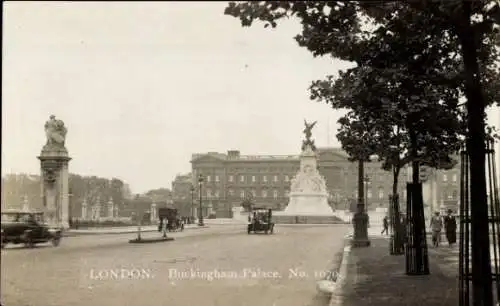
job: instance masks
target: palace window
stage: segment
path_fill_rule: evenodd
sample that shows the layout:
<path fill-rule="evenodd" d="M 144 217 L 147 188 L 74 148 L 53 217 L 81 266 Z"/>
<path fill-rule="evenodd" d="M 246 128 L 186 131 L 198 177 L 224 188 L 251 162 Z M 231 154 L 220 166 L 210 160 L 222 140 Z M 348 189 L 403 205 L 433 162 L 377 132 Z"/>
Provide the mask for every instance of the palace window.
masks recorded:
<path fill-rule="evenodd" d="M 452 195 L 452 196 L 455 200 L 458 196 L 458 194 L 457 190 L 453 190 Z"/>
<path fill-rule="evenodd" d="M 214 198 L 219 198 L 219 190 L 216 190 L 214 196 L 216 197 Z"/>
<path fill-rule="evenodd" d="M 210 189 L 208 189 L 206 190 L 207 198 L 211 198 L 212 196 L 212 190 Z"/>
<path fill-rule="evenodd" d="M 206 176 L 206 181 L 209 182 L 211 181 L 211 176 L 209 175 Z"/>
<path fill-rule="evenodd" d="M 229 182 L 233 182 L 233 178 L 234 180 L 233 175 L 229 175 L 228 180 Z"/>
<path fill-rule="evenodd" d="M 457 182 L 457 175 L 455 174 L 453 174 L 452 178 L 453 182 Z"/>
<path fill-rule="evenodd" d="M 219 176 L 217 175 L 215 175 L 215 182 L 219 182 Z"/>
<path fill-rule="evenodd" d="M 234 191 L 231 189 L 229 189 L 228 192 L 229 197 L 233 197 L 234 195 Z"/>
<path fill-rule="evenodd" d="M 245 176 L 244 175 L 240 175 L 240 182 L 245 182 Z"/>
<path fill-rule="evenodd" d="M 265 198 L 268 196 L 267 191 L 268 190 L 262 190 L 262 197 Z"/>
<path fill-rule="evenodd" d="M 253 174 L 252 178 L 252 182 L 256 182 L 256 178 Z"/>
<path fill-rule="evenodd" d="M 267 182 L 267 177 L 265 174 L 262 179 L 263 179 L 263 182 Z"/>
<path fill-rule="evenodd" d="M 273 196 L 276 200 L 278 198 L 278 194 L 279 196 L 278 190 L 274 190 L 273 192 Z"/>
<path fill-rule="evenodd" d="M 246 191 L 242 190 L 240 192 L 240 198 L 243 199 L 245 198 L 245 192 Z"/>
<path fill-rule="evenodd" d="M 253 190 L 251 192 L 253 198 L 257 197 L 256 196 L 256 192 L 257 191 Z"/>
<path fill-rule="evenodd" d="M 453 195 L 451 191 L 450 191 L 446 194 L 448 194 L 447 197 L 448 199 L 452 199 L 453 197 Z"/>
<path fill-rule="evenodd" d="M 382 188 L 380 188 L 379 191 L 379 199 L 383 199 L 384 195 L 384 192 Z"/>
<path fill-rule="evenodd" d="M 273 180 L 274 182 L 278 182 L 278 176 L 276 175 L 274 175 Z"/>
<path fill-rule="evenodd" d="M 447 182 L 448 179 L 446 174 L 443 174 L 443 182 Z"/>
<path fill-rule="evenodd" d="M 287 175 L 285 175 L 285 182 L 289 182 L 289 176 Z"/>
<path fill-rule="evenodd" d="M 368 189 L 367 192 L 367 196 L 368 198 L 372 198 L 372 193 L 371 189 Z"/>

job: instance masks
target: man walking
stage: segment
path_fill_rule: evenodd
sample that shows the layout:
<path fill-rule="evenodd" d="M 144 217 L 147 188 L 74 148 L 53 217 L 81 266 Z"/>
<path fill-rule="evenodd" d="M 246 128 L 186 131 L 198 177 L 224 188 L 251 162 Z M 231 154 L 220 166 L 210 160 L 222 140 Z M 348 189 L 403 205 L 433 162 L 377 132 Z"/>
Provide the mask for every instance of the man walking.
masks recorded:
<path fill-rule="evenodd" d="M 455 216 L 452 215 L 453 211 L 450 209 L 448 209 L 448 214 L 444 218 L 444 224 L 446 236 L 449 246 L 452 247 L 456 242 L 456 230 L 457 226 Z"/>
<path fill-rule="evenodd" d="M 389 221 L 389 217 L 386 215 L 383 220 L 383 230 L 382 230 L 381 234 L 382 236 L 385 232 L 385 234 L 388 235 Z"/>
<path fill-rule="evenodd" d="M 438 247 L 439 245 L 443 223 L 442 219 L 440 216 L 439 212 L 435 212 L 435 214 L 431 219 L 430 225 L 432 233 L 432 242 L 434 247 Z"/>

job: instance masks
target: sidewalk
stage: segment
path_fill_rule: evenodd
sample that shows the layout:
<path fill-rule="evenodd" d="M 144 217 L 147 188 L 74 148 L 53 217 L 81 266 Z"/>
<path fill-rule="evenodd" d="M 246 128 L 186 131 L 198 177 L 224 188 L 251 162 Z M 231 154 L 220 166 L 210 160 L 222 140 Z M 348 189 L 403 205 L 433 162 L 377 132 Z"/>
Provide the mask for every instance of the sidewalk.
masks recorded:
<path fill-rule="evenodd" d="M 332 300 L 330 306 L 338 305 L 349 306 L 398 306 L 402 305 L 413 306 L 421 305 L 432 306 L 458 306 L 458 270 L 446 266 L 445 259 L 433 250 L 429 250 L 430 275 L 422 276 L 406 276 L 405 271 L 405 256 L 389 256 L 389 239 L 381 237 L 379 230 L 377 235 L 370 237 L 372 247 L 366 248 L 352 248 L 347 260 L 347 268 L 345 285 Z M 342 303 L 337 304 L 339 296 Z M 375 229 L 371 230 L 375 235 Z"/>

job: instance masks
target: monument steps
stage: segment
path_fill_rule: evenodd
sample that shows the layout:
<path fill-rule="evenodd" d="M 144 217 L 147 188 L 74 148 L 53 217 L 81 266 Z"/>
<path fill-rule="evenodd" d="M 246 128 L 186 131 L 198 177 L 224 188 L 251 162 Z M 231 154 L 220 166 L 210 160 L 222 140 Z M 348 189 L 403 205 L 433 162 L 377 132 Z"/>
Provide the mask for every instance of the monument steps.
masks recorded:
<path fill-rule="evenodd" d="M 273 215 L 273 222 L 276 224 L 346 224 L 346 222 L 336 216 L 318 216 L 310 215 L 312 216 L 302 215 L 298 216 L 288 215 Z"/>

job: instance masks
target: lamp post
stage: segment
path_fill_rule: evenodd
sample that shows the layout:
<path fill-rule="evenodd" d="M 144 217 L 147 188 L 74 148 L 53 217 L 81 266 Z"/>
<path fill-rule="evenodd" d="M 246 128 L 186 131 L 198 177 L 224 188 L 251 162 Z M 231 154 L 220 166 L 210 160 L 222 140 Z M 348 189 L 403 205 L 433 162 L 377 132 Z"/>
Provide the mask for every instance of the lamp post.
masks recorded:
<path fill-rule="evenodd" d="M 364 189 L 365 181 L 364 168 L 364 164 L 365 160 L 361 158 L 358 161 L 358 200 L 357 211 L 354 215 L 353 219 L 354 231 L 353 240 L 352 238 L 351 245 L 354 247 L 367 247 L 371 245 L 370 241 L 368 237 L 368 231 L 367 231 L 369 219 L 368 215 L 365 208 L 365 198 L 364 194 L 365 188 Z"/>
<path fill-rule="evenodd" d="M 198 226 L 204 226 L 202 208 L 202 186 L 204 179 L 203 175 L 201 174 L 200 173 L 198 178 L 199 190 L 199 219 Z"/>
<path fill-rule="evenodd" d="M 194 193 L 195 189 L 193 185 L 192 184 L 190 189 L 191 199 L 191 216 L 193 220 L 194 218 Z"/>
<path fill-rule="evenodd" d="M 370 180 L 367 174 L 364 178 L 365 188 L 365 210 L 368 210 L 368 187 L 370 183 Z"/>

